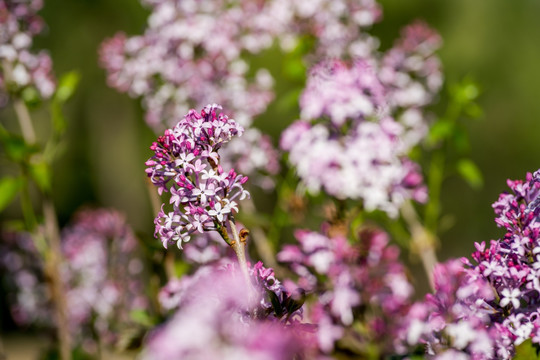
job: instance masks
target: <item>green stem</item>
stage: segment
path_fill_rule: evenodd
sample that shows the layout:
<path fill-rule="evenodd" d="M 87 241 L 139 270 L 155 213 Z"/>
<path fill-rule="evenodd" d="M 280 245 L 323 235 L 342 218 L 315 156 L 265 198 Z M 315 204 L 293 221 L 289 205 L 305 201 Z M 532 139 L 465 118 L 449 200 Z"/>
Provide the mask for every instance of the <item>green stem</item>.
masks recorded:
<path fill-rule="evenodd" d="M 43 213 L 45 225 L 44 234 L 38 232 L 34 237 L 38 250 L 41 248 L 45 263 L 45 274 L 48 280 L 48 284 L 50 288 L 55 309 L 57 324 L 57 333 L 59 344 L 60 358 L 63 360 L 71 360 L 71 335 L 69 327 L 67 307 L 67 303 L 64 286 L 60 273 L 60 265 L 62 261 L 62 257 L 59 232 L 57 222 L 57 218 L 53 203 L 48 194 L 44 194 L 43 207 Z M 35 143 L 36 139 L 29 111 L 23 101 L 18 98 L 14 98 L 14 108 L 26 143 L 31 144 Z M 32 222 L 28 225 L 32 230 L 37 223 L 33 210 L 28 189 L 28 186 L 26 186 L 21 199 L 25 220 Z M 10 79 L 11 75 L 11 65 L 7 62 L 3 63 L 6 79 Z M 26 173 L 24 178 L 29 179 Z"/>
<path fill-rule="evenodd" d="M 431 160 L 428 179 L 429 199 L 427 206 L 426 204 L 425 219 L 425 227 L 435 235 L 437 232 L 438 224 L 440 213 L 440 202 L 442 182 L 444 178 L 445 156 L 442 150 L 438 150 L 433 153 Z"/>

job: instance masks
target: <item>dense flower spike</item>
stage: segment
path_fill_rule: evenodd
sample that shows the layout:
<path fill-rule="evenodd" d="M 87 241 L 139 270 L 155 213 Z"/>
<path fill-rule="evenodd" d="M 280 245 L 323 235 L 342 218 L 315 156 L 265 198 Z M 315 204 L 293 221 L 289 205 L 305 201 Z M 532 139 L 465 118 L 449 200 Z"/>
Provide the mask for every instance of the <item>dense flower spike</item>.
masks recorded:
<path fill-rule="evenodd" d="M 170 243 L 175 243 L 182 249 L 182 242 L 188 242 L 191 234 L 212 230 L 220 231 L 228 226 L 228 222 L 238 210 L 238 201 L 250 196 L 242 186 L 249 178 L 236 173 L 234 169 L 225 172 L 220 164 L 220 156 L 218 152 L 222 146 L 236 136 L 242 135 L 244 129 L 235 121 L 218 112 L 221 108 L 218 104 L 208 105 L 199 113 L 192 109 L 173 129 L 169 129 L 150 147 L 155 153 L 146 163 L 146 172 L 161 194 L 165 191 L 170 191 L 171 195 L 170 202 L 173 206 L 173 211 L 166 213 L 163 206 L 155 221 L 156 227 L 155 236 L 159 238 L 165 247 Z"/>
<path fill-rule="evenodd" d="M 11 91 L 20 91 L 29 87 L 34 87 L 42 98 L 49 98 L 55 90 L 55 85 L 52 74 L 52 63 L 50 58 L 45 52 L 41 52 L 36 55 L 30 52 L 33 36 L 41 32 L 43 25 L 42 19 L 35 14 L 42 8 L 42 0 L 23 0 L 19 1 L 7 0 L 0 0 L 0 88 L 3 93 Z"/>
<path fill-rule="evenodd" d="M 476 273 L 486 279 L 497 293 L 497 299 L 489 303 L 493 309 L 492 318 L 510 332 L 516 346 L 530 338 L 536 344 L 540 344 L 540 320 L 538 314 L 540 303 L 540 200 L 540 170 L 532 174 L 528 173 L 525 181 L 518 180 L 514 181 L 508 180 L 508 185 L 513 193 L 503 193 L 493 205 L 497 217 L 495 221 L 499 227 L 505 228 L 506 234 L 500 240 L 492 241 L 488 247 L 484 242 L 476 245 L 476 250 L 472 256 L 477 265 L 468 264 Z"/>
<path fill-rule="evenodd" d="M 394 348 L 393 339 L 399 329 L 402 316 L 406 313 L 412 292 L 412 288 L 405 275 L 403 266 L 399 262 L 399 251 L 394 246 L 388 246 L 388 236 L 379 230 L 367 230 L 361 234 L 361 244 L 351 246 L 344 237 L 339 236 L 330 238 L 322 234 L 306 231 L 297 231 L 296 236 L 301 245 L 287 245 L 278 255 L 278 260 L 288 263 L 299 277 L 297 284 L 308 292 L 317 296 L 316 300 L 307 311 L 311 315 L 310 320 L 318 324 L 317 333 L 319 347 L 324 352 L 331 352 L 336 342 L 357 344 L 353 348 L 365 350 L 366 343 L 376 344 L 381 352 L 390 354 Z M 366 327 L 365 333 L 359 333 L 357 329 Z M 361 318 L 364 324 L 356 324 Z"/>
<path fill-rule="evenodd" d="M 176 358 L 189 359 L 288 359 L 302 353 L 309 345 L 307 341 L 309 333 L 303 331 L 296 315 L 300 307 L 288 297 L 283 287 L 273 276 L 273 271 L 258 263 L 250 269 L 251 285 L 246 283 L 242 275 L 234 266 L 220 267 L 209 266 L 201 267 L 192 277 L 184 277 L 177 282 L 175 299 L 179 309 L 170 321 L 149 335 L 142 358 L 155 360 Z M 278 301 L 268 301 L 270 293 L 275 295 Z M 283 306 L 283 313 L 278 313 L 282 309 L 274 306 Z"/>
<path fill-rule="evenodd" d="M 62 278 L 65 283 L 68 317 L 72 332 L 88 345 L 97 334 L 103 343 L 112 344 L 118 340 L 118 336 L 125 326 L 136 328 L 129 315 L 132 311 L 145 309 L 149 306 L 141 280 L 143 264 L 137 253 L 137 240 L 122 215 L 115 211 L 103 209 L 80 211 L 71 226 L 65 229 L 62 235 L 62 250 L 65 261 L 62 265 Z M 50 293 L 42 276 L 44 271 L 43 264 L 38 261 L 38 253 L 31 239 L 22 235 L 18 235 L 14 239 L 18 248 L 2 246 L 0 264 L 15 281 L 13 292 L 9 298 L 14 319 L 19 325 L 34 326 L 54 326 L 55 321 L 51 309 Z M 32 266 L 22 266 L 27 262 L 31 262 Z"/>
<path fill-rule="evenodd" d="M 464 269 L 463 264 L 458 260 L 451 260 L 446 263 L 437 265 L 434 271 L 434 281 L 435 293 L 426 295 L 426 301 L 417 303 L 412 307 L 407 317 L 407 325 L 401 334 L 405 347 L 419 345 L 426 350 L 428 358 L 439 359 L 469 359 L 476 360 L 499 359 L 510 359 L 513 353 L 513 346 L 512 335 L 509 330 L 490 320 L 493 309 L 489 304 L 494 300 L 495 295 L 490 285 L 482 276 L 471 270 Z"/>

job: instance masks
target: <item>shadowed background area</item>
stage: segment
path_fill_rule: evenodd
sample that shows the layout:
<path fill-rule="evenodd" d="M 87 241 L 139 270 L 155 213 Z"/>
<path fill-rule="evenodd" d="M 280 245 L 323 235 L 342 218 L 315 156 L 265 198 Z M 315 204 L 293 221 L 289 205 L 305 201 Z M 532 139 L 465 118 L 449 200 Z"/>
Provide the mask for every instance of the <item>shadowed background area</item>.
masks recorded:
<path fill-rule="evenodd" d="M 444 43 L 440 54 L 447 82 L 452 83 L 468 75 L 478 83 L 482 91 L 479 101 L 484 110 L 484 116 L 478 120 L 472 120 L 467 126 L 470 132 L 471 157 L 478 165 L 484 176 L 484 187 L 475 191 L 456 175 L 443 183 L 442 211 L 452 225 L 442 236 L 440 259 L 458 256 L 468 256 L 473 248 L 472 242 L 497 238 L 504 232 L 495 226 L 491 206 L 501 191 L 506 190 L 506 178 L 523 179 L 527 171 L 535 171 L 539 166 L 540 143 L 537 139 L 540 132 L 540 102 L 536 99 L 540 91 L 540 47 L 537 40 L 540 36 L 540 3 L 532 0 L 475 0 L 383 0 L 384 19 L 372 32 L 380 38 L 383 49 L 391 46 L 401 27 L 418 18 L 423 19 L 441 33 Z M 66 108 L 69 127 L 64 155 L 55 167 L 54 178 L 55 199 L 61 224 L 65 224 L 75 210 L 85 203 L 116 208 L 126 213 L 132 226 L 144 236 L 152 237 L 152 214 L 144 183 L 144 162 L 150 155 L 148 148 L 154 137 L 144 122 L 139 102 L 106 86 L 104 70 L 99 67 L 97 50 L 102 41 L 121 30 L 131 35 L 142 34 L 148 12 L 137 0 L 47 0 L 41 14 L 48 26 L 46 31 L 35 39 L 35 47 L 49 49 L 57 75 L 72 70 L 78 70 L 82 78 L 77 92 Z M 256 125 L 273 136 L 276 145 L 280 132 L 298 115 L 292 112 L 276 116 L 270 114 L 256 121 Z M 17 129 L 8 110 L 1 110 L 0 117 L 12 129 Z M 17 206 L 10 206 L 2 216 L 6 218 L 19 216 Z M 38 122 L 48 121 L 42 113 L 33 115 Z M 256 61 L 278 64 L 272 57 Z M 435 106 L 434 113 L 441 114 L 443 110 Z"/>

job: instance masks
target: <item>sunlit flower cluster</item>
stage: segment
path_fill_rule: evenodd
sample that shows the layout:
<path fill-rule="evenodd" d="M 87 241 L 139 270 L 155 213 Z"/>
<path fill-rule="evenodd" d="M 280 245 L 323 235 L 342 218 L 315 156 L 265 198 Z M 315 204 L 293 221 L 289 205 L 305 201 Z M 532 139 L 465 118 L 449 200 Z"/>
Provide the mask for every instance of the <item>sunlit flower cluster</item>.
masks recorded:
<path fill-rule="evenodd" d="M 32 87 L 36 89 L 40 97 L 47 98 L 51 96 L 55 89 L 55 83 L 52 74 L 52 63 L 49 55 L 42 51 L 37 54 L 31 53 L 32 38 L 41 32 L 44 24 L 41 18 L 36 14 L 42 7 L 42 0 L 24 0 L 20 1 L 0 0 L 0 87 L 4 93 L 21 91 L 26 88 Z"/>
<path fill-rule="evenodd" d="M 153 184 L 157 186 L 160 194 L 167 190 L 171 192 L 170 202 L 173 206 L 172 211 L 166 212 L 163 207 L 155 220 L 156 228 L 155 234 L 166 248 L 169 243 L 175 243 L 181 249 L 183 242 L 189 241 L 191 234 L 227 228 L 232 217 L 238 210 L 238 201 L 248 197 L 249 193 L 242 187 L 248 178 L 236 173 L 234 169 L 225 172 L 220 163 L 219 149 L 234 137 L 242 135 L 244 129 L 235 121 L 220 113 L 221 106 L 215 104 L 207 106 L 199 113 L 192 109 L 173 129 L 169 129 L 152 144 L 151 149 L 155 153 L 146 163 L 146 172 Z"/>
<path fill-rule="evenodd" d="M 427 196 L 418 167 L 407 158 L 407 153 L 427 134 L 427 123 L 422 108 L 430 103 L 441 85 L 441 75 L 437 58 L 433 54 L 440 42 L 438 35 L 422 23 L 415 23 L 404 30 L 402 39 L 384 55 L 372 53 L 348 62 L 337 60 L 327 60 L 313 67 L 309 75 L 306 87 L 301 97 L 301 120 L 291 125 L 282 135 L 281 147 L 290 153 L 289 160 L 296 168 L 299 176 L 310 191 L 315 192 L 322 190 L 341 199 L 350 198 L 363 200 L 366 210 L 380 209 L 395 218 L 403 201 L 411 198 L 421 202 L 426 200 Z"/>
<path fill-rule="evenodd" d="M 382 353 L 390 353 L 394 348 L 394 337 L 401 326 L 400 322 L 408 308 L 413 290 L 405 274 L 403 265 L 399 262 L 399 251 L 396 247 L 388 245 L 388 236 L 380 230 L 366 230 L 361 234 L 359 244 L 351 245 L 343 236 L 328 237 L 320 233 L 305 231 L 297 231 L 296 236 L 300 245 L 286 245 L 278 255 L 278 260 L 287 263 L 298 276 L 298 285 L 310 295 L 315 295 L 316 299 L 306 311 L 309 315 L 309 320 L 317 324 L 317 336 L 319 347 L 323 352 L 331 352 L 337 343 L 346 344 L 352 342 L 357 350 L 369 343 L 376 344 Z M 365 328 L 364 332 L 358 332 L 359 328 Z"/>

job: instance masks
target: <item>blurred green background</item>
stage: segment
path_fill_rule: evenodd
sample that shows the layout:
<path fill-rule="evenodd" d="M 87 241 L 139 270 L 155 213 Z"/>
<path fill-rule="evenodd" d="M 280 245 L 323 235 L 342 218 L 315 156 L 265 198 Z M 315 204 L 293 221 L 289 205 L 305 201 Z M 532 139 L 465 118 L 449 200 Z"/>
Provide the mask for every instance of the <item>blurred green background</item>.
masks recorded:
<path fill-rule="evenodd" d="M 479 165 L 485 179 L 483 188 L 474 191 L 459 177 L 449 178 L 443 185 L 443 212 L 454 225 L 442 235 L 442 248 L 438 251 L 442 259 L 454 256 L 468 256 L 473 248 L 472 242 L 497 238 L 504 232 L 494 225 L 491 205 L 506 187 L 506 178 L 524 178 L 527 171 L 534 171 L 539 167 L 540 101 L 536 99 L 540 93 L 540 2 L 536 0 L 383 0 L 384 20 L 373 29 L 373 33 L 380 37 L 383 48 L 389 47 L 397 37 L 401 27 L 419 17 L 441 32 L 444 42 L 440 55 L 447 81 L 451 83 L 468 76 L 479 82 L 482 92 L 479 102 L 484 110 L 484 117 L 469 123 L 472 159 Z M 114 207 L 126 213 L 130 222 L 138 231 L 151 237 L 153 220 L 144 183 L 144 162 L 150 155 L 148 148 L 154 137 L 145 124 L 139 102 L 106 86 L 104 70 L 99 67 L 97 50 L 102 40 L 121 30 L 133 36 L 143 32 L 148 11 L 136 0 L 46 0 L 41 14 L 48 25 L 46 32 L 35 40 L 35 47 L 48 49 L 53 59 L 56 74 L 78 69 L 82 78 L 76 94 L 66 108 L 66 115 L 70 122 L 64 156 L 58 161 L 54 174 L 55 200 L 61 224 L 65 224 L 76 209 L 84 204 Z M 276 143 L 278 132 L 294 119 L 293 115 L 273 119 L 271 123 L 256 123 L 272 134 Z M 38 132 L 46 136 L 46 114 L 37 112 Z M 9 110 L 0 111 L 1 121 L 16 130 Z M 12 205 L 3 217 L 17 217 L 17 207 Z"/>

